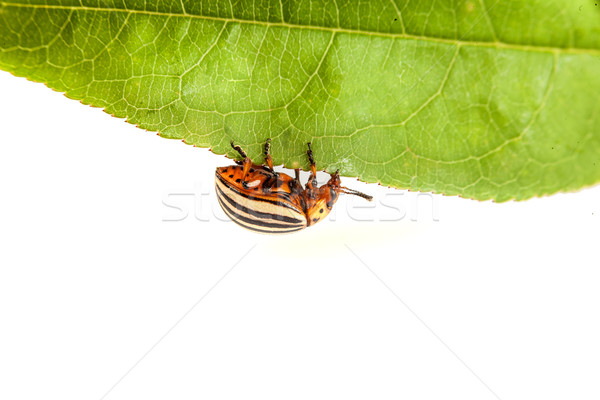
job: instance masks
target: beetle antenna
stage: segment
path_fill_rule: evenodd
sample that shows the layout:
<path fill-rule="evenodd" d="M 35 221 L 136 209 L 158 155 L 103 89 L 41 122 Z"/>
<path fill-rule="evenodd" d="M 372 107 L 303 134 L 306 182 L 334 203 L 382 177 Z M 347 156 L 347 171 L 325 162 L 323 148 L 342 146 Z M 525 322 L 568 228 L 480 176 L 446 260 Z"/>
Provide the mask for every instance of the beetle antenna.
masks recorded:
<path fill-rule="evenodd" d="M 348 194 L 355 195 L 359 197 L 363 198 L 369 201 L 373 201 L 373 197 L 371 196 L 355 190 L 347 188 L 348 187 L 340 187 L 342 193 Z"/>

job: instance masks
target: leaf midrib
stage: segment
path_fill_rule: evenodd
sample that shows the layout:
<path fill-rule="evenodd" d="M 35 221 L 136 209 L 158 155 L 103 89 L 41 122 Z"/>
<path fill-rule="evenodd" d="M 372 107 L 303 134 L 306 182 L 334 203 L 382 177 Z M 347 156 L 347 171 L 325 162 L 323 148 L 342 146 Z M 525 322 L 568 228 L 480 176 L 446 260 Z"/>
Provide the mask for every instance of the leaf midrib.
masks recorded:
<path fill-rule="evenodd" d="M 168 17 L 169 18 L 189 18 L 230 23 L 246 24 L 269 27 L 279 27 L 293 29 L 303 29 L 328 32 L 333 34 L 340 33 L 397 39 L 424 41 L 458 46 L 481 47 L 532 52 L 600 56 L 600 49 L 590 48 L 568 48 L 508 43 L 499 41 L 475 41 L 460 39 L 437 38 L 430 36 L 414 35 L 403 33 L 390 33 L 331 27 L 293 24 L 284 22 L 270 22 L 199 15 L 186 13 L 172 13 L 153 11 L 81 6 L 47 5 L 41 5 L 14 3 L 2 1 L 0 5 L 5 6 L 39 9 L 53 9 L 75 11 L 110 12 Z"/>

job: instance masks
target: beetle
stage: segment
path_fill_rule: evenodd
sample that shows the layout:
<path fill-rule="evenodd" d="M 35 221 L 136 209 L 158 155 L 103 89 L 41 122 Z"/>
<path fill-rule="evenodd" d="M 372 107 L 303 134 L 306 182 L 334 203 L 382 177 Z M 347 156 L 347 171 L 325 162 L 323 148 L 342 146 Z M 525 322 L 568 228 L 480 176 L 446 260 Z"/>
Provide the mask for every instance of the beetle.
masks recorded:
<path fill-rule="evenodd" d="M 215 183 L 218 201 L 225 213 L 235 222 L 243 227 L 256 232 L 277 234 L 295 232 L 315 224 L 327 216 L 341 193 L 352 194 L 371 201 L 373 197 L 342 186 L 338 170 L 330 176 L 329 181 L 320 187 L 317 186 L 316 167 L 310 143 L 308 143 L 307 155 L 310 163 L 310 173 L 308 182 L 303 189 L 300 179 L 300 168 L 295 169 L 295 179 L 284 173 L 274 171 L 270 149 L 271 139 L 267 139 L 264 148 L 265 163 L 261 165 L 254 164 L 241 147 L 232 142 L 231 147 L 240 154 L 242 160 L 235 160 L 237 165 L 216 168 Z"/>

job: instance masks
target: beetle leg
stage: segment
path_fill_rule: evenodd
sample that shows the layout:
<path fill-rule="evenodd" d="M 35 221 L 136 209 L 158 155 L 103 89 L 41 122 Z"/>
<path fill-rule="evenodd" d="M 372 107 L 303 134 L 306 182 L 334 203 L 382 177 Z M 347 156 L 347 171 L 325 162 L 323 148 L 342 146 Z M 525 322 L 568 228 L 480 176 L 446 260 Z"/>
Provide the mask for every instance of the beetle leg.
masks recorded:
<path fill-rule="evenodd" d="M 291 192 L 296 194 L 301 193 L 303 192 L 302 185 L 300 181 L 300 170 L 301 169 L 298 168 L 294 169 L 295 173 L 295 178 L 289 181 L 288 183 L 288 187 L 289 187 Z"/>
<path fill-rule="evenodd" d="M 243 161 L 240 161 L 236 160 L 236 163 L 243 165 L 243 168 L 241 182 L 244 188 L 245 187 L 247 186 L 246 180 L 246 177 L 252 164 L 251 160 L 240 146 L 236 145 L 235 145 L 233 141 L 231 141 L 231 145 L 233 149 L 237 151 L 243 159 Z"/>
<path fill-rule="evenodd" d="M 274 172 L 273 165 L 272 156 L 271 158 L 270 152 L 271 142 L 270 144 L 271 139 L 269 137 L 266 141 L 264 149 L 265 161 L 268 167 L 272 172 Z"/>
<path fill-rule="evenodd" d="M 307 154 L 309 159 L 310 165 L 310 174 L 307 185 L 305 186 L 309 189 L 313 189 L 317 187 L 316 172 L 316 165 L 314 160 L 310 141 L 308 144 L 307 143 L 308 147 Z"/>
<path fill-rule="evenodd" d="M 310 142 L 307 144 L 308 146 L 307 154 L 309 159 L 310 164 L 311 174 L 314 177 L 312 178 L 316 178 L 316 165 L 314 160 L 312 151 L 311 147 L 311 143 Z"/>
<path fill-rule="evenodd" d="M 248 158 L 246 154 L 242 148 L 239 145 L 235 145 L 234 141 L 232 140 L 230 143 L 232 148 L 238 152 L 243 159 Z"/>
<path fill-rule="evenodd" d="M 249 187 L 247 185 L 246 178 L 250 169 L 252 165 L 250 158 L 246 157 L 244 160 L 242 174 L 241 183 L 244 188 L 245 188 Z"/>

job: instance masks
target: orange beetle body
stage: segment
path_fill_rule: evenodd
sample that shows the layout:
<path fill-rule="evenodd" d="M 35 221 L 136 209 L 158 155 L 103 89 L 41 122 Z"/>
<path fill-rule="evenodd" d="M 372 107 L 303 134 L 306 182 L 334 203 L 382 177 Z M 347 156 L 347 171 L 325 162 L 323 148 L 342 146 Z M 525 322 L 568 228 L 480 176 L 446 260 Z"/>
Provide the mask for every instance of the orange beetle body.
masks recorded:
<path fill-rule="evenodd" d="M 247 229 L 263 233 L 289 233 L 301 230 L 318 222 L 328 215 L 341 193 L 347 193 L 360 196 L 368 200 L 372 198 L 359 192 L 340 186 L 340 174 L 336 171 L 325 185 L 317 188 L 316 169 L 309 142 L 307 152 L 311 165 L 311 173 L 307 184 L 303 188 L 299 179 L 299 169 L 295 169 L 296 177 L 274 171 L 270 153 L 270 139 L 265 146 L 265 160 L 267 165 L 255 165 L 241 148 L 232 143 L 232 147 L 240 153 L 244 161 L 236 161 L 239 165 L 216 168 L 216 191 L 219 202 L 224 211 L 233 221 Z"/>

